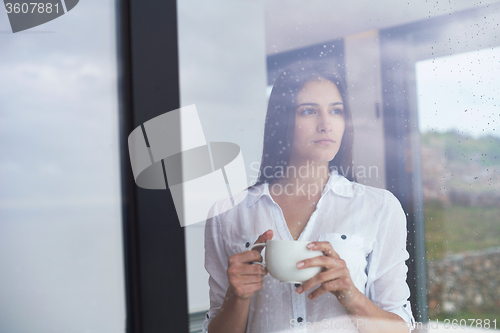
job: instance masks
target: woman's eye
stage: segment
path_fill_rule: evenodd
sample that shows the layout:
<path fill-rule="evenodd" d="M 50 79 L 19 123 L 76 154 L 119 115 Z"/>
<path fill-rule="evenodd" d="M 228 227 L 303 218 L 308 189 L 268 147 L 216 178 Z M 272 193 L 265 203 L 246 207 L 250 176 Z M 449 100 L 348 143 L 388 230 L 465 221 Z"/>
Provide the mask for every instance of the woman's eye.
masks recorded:
<path fill-rule="evenodd" d="M 332 109 L 330 112 L 334 114 L 343 114 L 343 109 L 339 108 L 334 108 L 336 109 Z"/>
<path fill-rule="evenodd" d="M 315 110 L 313 109 L 305 109 L 300 113 L 307 115 L 316 113 L 315 112 Z"/>

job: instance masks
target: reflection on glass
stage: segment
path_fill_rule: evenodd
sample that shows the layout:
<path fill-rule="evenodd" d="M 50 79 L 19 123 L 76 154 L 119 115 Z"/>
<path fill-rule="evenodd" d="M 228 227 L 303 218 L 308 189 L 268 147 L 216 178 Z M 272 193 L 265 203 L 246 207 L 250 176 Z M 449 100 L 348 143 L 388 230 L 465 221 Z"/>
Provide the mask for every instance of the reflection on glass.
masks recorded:
<path fill-rule="evenodd" d="M 483 21 L 484 16 L 465 11 L 456 15 L 461 23 L 447 21 L 450 14 L 475 7 L 472 3 L 403 3 L 394 1 L 378 2 L 361 1 L 347 4 L 329 1 L 297 2 L 292 6 L 282 1 L 269 1 L 264 4 L 241 2 L 215 1 L 209 4 L 195 0 L 183 0 L 179 2 L 179 25 L 181 105 L 196 104 L 208 140 L 236 142 L 242 148 L 248 173 L 248 184 L 253 184 L 257 178 L 261 161 L 263 129 L 265 120 L 266 100 L 276 79 L 283 69 L 293 61 L 319 58 L 338 65 L 337 69 L 346 81 L 353 110 L 353 124 L 356 132 L 353 153 L 356 166 L 376 166 L 379 172 L 372 177 L 357 179 L 367 185 L 385 189 L 389 180 L 399 176 L 386 173 L 386 160 L 384 122 L 384 86 L 391 83 L 381 81 L 384 60 L 380 55 L 383 48 L 389 49 L 388 53 L 396 58 L 401 54 L 406 61 L 414 55 L 407 55 L 404 43 L 412 44 L 422 52 L 415 59 L 427 59 L 439 52 L 443 54 L 468 51 L 480 44 L 487 45 L 495 42 L 491 21 Z M 496 174 L 494 153 L 486 148 L 495 150 L 498 120 L 492 118 L 491 109 L 482 108 L 485 122 L 478 122 L 452 114 L 431 120 L 432 126 L 421 124 L 421 129 L 430 133 L 423 135 L 424 155 L 428 146 L 435 150 L 439 136 L 450 136 L 455 143 L 458 136 L 473 135 L 463 140 L 482 147 L 478 151 L 492 159 L 487 167 L 491 181 L 488 194 L 481 190 L 476 198 L 484 206 L 474 211 L 479 217 L 499 215 L 490 204 L 494 197 Z M 192 329 L 200 329 L 200 323 L 209 307 L 207 274 L 204 269 L 203 224 L 186 227 L 186 245 L 188 272 L 189 308 L 193 322 Z M 451 153 L 456 153 L 453 161 L 458 162 L 464 152 L 456 147 L 443 147 L 443 153 L 429 167 L 445 174 L 449 196 L 462 197 L 466 185 L 449 179 L 447 161 Z M 419 86 L 419 94 L 423 96 L 425 87 L 440 99 L 422 107 L 424 99 L 419 100 L 420 120 L 425 121 L 425 112 L 441 114 L 442 105 L 433 104 L 443 102 L 445 106 L 456 105 L 456 96 L 442 93 L 433 85 L 428 84 L 423 87 Z M 434 198 L 425 208 L 426 213 L 436 216 L 449 214 L 436 203 L 441 197 L 441 180 L 424 176 L 426 197 Z M 380 43 L 383 31 L 390 28 L 398 29 L 409 34 L 400 40 L 393 38 L 386 46 Z M 496 98 L 491 90 L 494 84 L 474 94 L 483 102 L 498 109 Z M 428 26 L 430 16 L 449 23 L 444 30 L 421 33 L 420 28 Z M 443 233 L 445 222 L 433 227 L 441 233 L 430 233 L 431 239 L 441 238 L 445 245 L 450 243 L 454 235 Z M 429 259 L 440 260 L 446 256 L 446 250 L 438 252 L 439 246 L 429 245 Z M 401 101 L 412 100 L 414 91 L 397 86 Z M 474 124 L 475 133 L 461 132 L 460 119 L 467 119 L 465 125 Z M 477 248 L 476 238 L 461 237 L 457 245 L 463 248 L 468 242 Z M 461 204 L 453 214 L 460 215 L 473 214 L 473 210 Z M 449 81 L 440 84 L 454 92 L 470 87 L 454 87 Z M 451 293 L 457 298 L 464 297 L 467 291 L 454 289 Z M 452 72 L 459 77 L 472 68 L 470 63 L 460 72 Z M 440 298 L 435 308 L 441 311 L 444 305 Z M 484 67 L 495 66 L 494 62 L 486 65 L 486 57 L 481 60 Z M 488 234 L 496 227 L 492 216 L 491 229 L 485 230 Z M 413 71 L 410 78 L 405 78 L 412 89 Z M 486 303 L 485 299 L 476 298 L 475 303 Z M 478 221 L 477 215 L 470 215 L 469 220 Z M 447 39 L 443 42 L 435 42 L 442 35 Z M 456 308 L 456 304 L 447 303 L 448 308 Z M 413 119 L 404 119 L 405 124 L 412 123 Z M 494 259 L 485 266 L 497 264 Z M 466 78 L 450 80 L 465 82 Z M 454 128 L 456 133 L 446 133 Z M 436 61 L 431 70 L 438 67 Z"/>
<path fill-rule="evenodd" d="M 422 152 L 426 237 L 428 268 L 428 291 L 429 313 L 432 318 L 481 318 L 486 321 L 500 318 L 500 289 L 498 269 L 500 265 L 500 131 L 500 91 L 498 87 L 500 47 L 471 52 L 422 61 L 416 64 L 416 72 Z"/>
<path fill-rule="evenodd" d="M 239 206 L 207 219 L 205 230 L 205 267 L 210 275 L 210 307 L 204 325 L 211 332 L 222 332 L 230 325 L 235 332 L 283 332 L 307 326 L 312 333 L 326 328 L 334 329 L 351 322 L 350 315 L 389 322 L 404 333 L 413 322 L 406 279 L 408 253 L 406 249 L 406 217 L 398 200 L 388 191 L 362 185 L 356 181 L 360 174 L 355 170 L 352 158 L 353 135 L 352 112 L 343 80 L 334 69 L 336 64 L 301 61 L 285 68 L 274 84 L 266 114 L 262 160 L 258 179 Z M 273 239 L 266 251 L 266 270 L 252 263 L 263 260 L 259 251 L 248 251 L 251 244 L 262 244 Z M 350 326 L 348 331 L 371 330 L 358 322 Z M 299 257 L 306 248 L 321 251 L 314 256 Z M 219 211 L 228 205 L 228 199 L 215 203 L 213 211 Z M 307 277 L 302 276 L 301 269 L 320 268 Z M 305 248 L 295 247 L 296 240 Z"/>

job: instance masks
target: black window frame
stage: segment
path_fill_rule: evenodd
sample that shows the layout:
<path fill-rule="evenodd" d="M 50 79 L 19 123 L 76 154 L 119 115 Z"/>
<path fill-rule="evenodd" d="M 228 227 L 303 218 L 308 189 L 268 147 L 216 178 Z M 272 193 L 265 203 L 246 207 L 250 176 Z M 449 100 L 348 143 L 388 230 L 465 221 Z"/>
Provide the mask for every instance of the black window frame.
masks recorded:
<path fill-rule="evenodd" d="M 132 130 L 149 120 L 168 111 L 180 108 L 177 30 L 177 6 L 176 1 L 153 0 L 149 1 L 126 0 L 117 3 L 117 25 L 119 86 L 120 152 L 125 273 L 126 315 L 126 329 L 127 333 L 178 332 L 189 332 L 188 313 L 184 229 L 180 226 L 173 201 L 169 190 L 147 190 L 137 187 L 134 181 L 129 158 L 127 139 Z"/>

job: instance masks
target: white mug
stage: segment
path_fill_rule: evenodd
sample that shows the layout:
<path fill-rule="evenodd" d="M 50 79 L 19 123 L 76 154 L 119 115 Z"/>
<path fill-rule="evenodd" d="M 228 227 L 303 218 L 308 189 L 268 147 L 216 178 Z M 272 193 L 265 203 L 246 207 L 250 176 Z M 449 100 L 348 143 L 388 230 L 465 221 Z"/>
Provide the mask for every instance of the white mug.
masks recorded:
<path fill-rule="evenodd" d="M 304 241 L 272 240 L 268 240 L 267 243 L 258 243 L 253 245 L 250 249 L 251 250 L 259 246 L 266 246 L 265 264 L 258 262 L 254 262 L 266 267 L 271 276 L 283 282 L 295 284 L 305 282 L 317 274 L 321 271 L 321 267 L 311 267 L 302 269 L 298 269 L 296 265 L 299 261 L 323 255 L 323 251 L 313 251 L 308 249 L 307 246 L 310 242 Z"/>

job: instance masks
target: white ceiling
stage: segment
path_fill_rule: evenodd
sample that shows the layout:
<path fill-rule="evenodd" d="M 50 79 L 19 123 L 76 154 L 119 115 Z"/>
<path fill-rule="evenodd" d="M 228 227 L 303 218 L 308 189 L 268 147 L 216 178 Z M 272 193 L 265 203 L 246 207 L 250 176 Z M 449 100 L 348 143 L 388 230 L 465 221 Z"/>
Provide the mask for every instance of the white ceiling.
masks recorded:
<path fill-rule="evenodd" d="M 278 53 L 327 41 L 371 30 L 378 30 L 427 19 L 427 18 L 445 15 L 477 7 L 482 7 L 492 3 L 498 2 L 498 0 L 444 0 L 440 1 L 416 0 L 388 0 L 382 1 L 364 0 L 339 1 L 335 0 L 267 0 L 265 4 L 266 54 Z"/>

